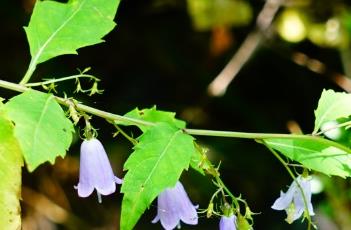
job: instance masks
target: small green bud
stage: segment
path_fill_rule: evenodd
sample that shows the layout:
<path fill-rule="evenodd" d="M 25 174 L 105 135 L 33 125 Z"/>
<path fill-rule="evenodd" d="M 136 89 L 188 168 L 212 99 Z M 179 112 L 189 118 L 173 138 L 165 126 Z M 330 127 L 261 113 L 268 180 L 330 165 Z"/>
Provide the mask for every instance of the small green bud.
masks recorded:
<path fill-rule="evenodd" d="M 208 207 L 207 209 L 206 216 L 208 218 L 210 218 L 212 216 L 213 212 L 213 210 L 214 204 L 211 202 Z"/>
<path fill-rule="evenodd" d="M 245 217 L 244 217 L 240 214 L 238 214 L 237 223 L 237 229 L 240 230 L 251 230 L 253 229 L 251 225 Z"/>
<path fill-rule="evenodd" d="M 102 94 L 104 90 L 99 90 L 98 87 L 98 81 L 95 81 L 93 84 L 92 88 L 91 88 L 89 96 L 91 96 L 97 93 L 98 94 Z"/>

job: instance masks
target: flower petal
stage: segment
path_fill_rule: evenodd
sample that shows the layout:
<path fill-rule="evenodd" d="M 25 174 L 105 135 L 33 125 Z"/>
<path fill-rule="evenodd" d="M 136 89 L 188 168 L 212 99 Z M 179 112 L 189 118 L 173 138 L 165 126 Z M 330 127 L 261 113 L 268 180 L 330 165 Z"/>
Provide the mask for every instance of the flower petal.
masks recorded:
<path fill-rule="evenodd" d="M 198 217 L 195 206 L 193 205 L 188 196 L 182 184 L 178 181 L 174 189 L 174 195 L 176 199 L 177 205 L 178 203 L 179 215 L 180 219 L 186 224 L 195 225 L 198 223 Z"/>
<path fill-rule="evenodd" d="M 89 184 L 85 183 L 78 183 L 78 184 L 76 188 L 78 189 L 78 196 L 81 197 L 87 197 L 94 191 L 94 187 Z"/>
<path fill-rule="evenodd" d="M 80 161 L 80 165 L 79 182 L 77 186 L 78 192 L 79 197 L 88 197 L 93 191 L 95 187 L 97 192 L 102 195 L 108 195 L 116 191 L 116 183 L 121 184 L 122 180 L 114 176 L 112 169 L 105 150 L 103 146 L 100 141 L 95 138 L 88 140 L 84 140 L 81 146 L 80 153 L 81 151 Z"/>
<path fill-rule="evenodd" d="M 220 230 L 236 230 L 236 216 L 234 215 L 232 215 L 228 217 L 226 216 L 222 216 L 220 220 L 219 227 Z"/>
<path fill-rule="evenodd" d="M 160 194 L 159 193 L 158 200 L 158 211 L 157 215 L 159 218 L 162 226 L 167 230 L 171 230 L 175 228 L 178 224 L 180 220 L 178 210 L 178 205 L 175 199 L 174 198 L 174 192 L 172 192 L 172 189 L 167 189 Z"/>
<path fill-rule="evenodd" d="M 294 191 L 290 189 L 292 187 L 290 187 L 287 193 L 280 192 L 280 196 L 274 203 L 271 207 L 272 209 L 279 210 L 283 210 L 289 207 L 289 206 L 293 199 Z"/>
<path fill-rule="evenodd" d="M 303 191 L 307 203 L 307 207 L 310 215 L 314 215 L 313 207 L 311 201 L 312 192 L 311 191 L 311 187 L 310 178 L 304 178 L 300 176 L 300 177 L 297 178 L 297 181 L 300 185 Z M 302 210 L 302 213 L 305 209 L 305 206 L 303 196 L 301 192 L 300 188 L 296 188 L 298 189 L 295 194 L 294 197 L 294 203 L 297 211 L 298 210 Z"/>
<path fill-rule="evenodd" d="M 159 215 L 157 214 L 153 220 L 150 222 L 154 223 L 157 223 L 160 219 Z"/>
<path fill-rule="evenodd" d="M 121 179 L 115 176 L 114 178 L 115 182 L 115 183 L 120 184 L 124 183 L 123 182 L 123 179 Z"/>
<path fill-rule="evenodd" d="M 94 186 L 91 180 L 91 177 L 93 177 L 91 169 L 90 171 L 91 160 L 88 153 L 85 149 L 87 146 L 85 142 L 83 142 L 81 146 L 80 166 L 79 175 L 79 182 L 76 188 L 78 189 L 78 195 L 81 197 L 86 197 L 90 195 L 93 191 L 94 190 Z"/>
<path fill-rule="evenodd" d="M 100 141 L 94 138 L 92 139 L 84 141 L 81 146 L 81 165 L 84 164 L 88 167 L 83 168 L 80 170 L 84 175 L 84 173 L 89 176 L 88 181 L 89 179 L 91 185 L 96 188 L 99 193 L 103 195 L 108 195 L 116 191 L 115 177 L 106 153 Z"/>

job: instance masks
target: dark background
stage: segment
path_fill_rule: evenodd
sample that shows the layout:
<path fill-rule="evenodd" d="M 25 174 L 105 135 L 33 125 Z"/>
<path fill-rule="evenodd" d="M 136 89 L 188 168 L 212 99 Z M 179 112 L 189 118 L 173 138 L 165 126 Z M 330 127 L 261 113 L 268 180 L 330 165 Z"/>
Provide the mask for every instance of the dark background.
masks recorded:
<path fill-rule="evenodd" d="M 39 81 L 43 78 L 58 77 L 76 74 L 78 69 L 92 67 L 91 73 L 102 79 L 100 86 L 104 90 L 104 94 L 91 97 L 81 94 L 73 95 L 74 81 L 66 82 L 58 87 L 58 94 L 65 92 L 88 105 L 117 114 L 123 114 L 136 107 L 145 108 L 156 105 L 159 109 L 176 112 L 178 118 L 186 120 L 189 128 L 274 133 L 289 133 L 288 122 L 295 121 L 306 134 L 313 130 L 314 113 L 320 94 L 324 88 L 342 91 L 334 82 L 332 76 L 343 72 L 339 49 L 334 47 L 320 47 L 307 40 L 294 44 L 284 41 L 274 33 L 259 47 L 234 80 L 224 96 L 216 98 L 207 95 L 207 87 L 228 61 L 254 26 L 255 18 L 265 2 L 257 0 L 247 1 L 253 9 L 253 19 L 243 26 L 224 27 L 231 42 L 226 48 L 214 55 L 212 48 L 216 30 L 198 31 L 194 28 L 185 1 L 147 1 L 123 0 L 120 5 L 116 18 L 117 27 L 105 37 L 106 43 L 80 49 L 78 56 L 72 55 L 61 56 L 39 65 L 31 81 Z M 79 136 L 65 159 L 58 159 L 54 167 L 46 163 L 30 175 L 24 168 L 22 201 L 24 229 L 118 229 L 121 197 L 118 192 L 103 198 L 103 203 L 99 205 L 95 194 L 85 199 L 79 198 L 73 187 L 78 183 L 79 157 Z M 285 192 L 292 179 L 274 156 L 261 145 L 250 140 L 210 137 L 196 137 L 198 142 L 209 148 L 209 157 L 215 164 L 221 163 L 220 171 L 224 181 L 235 195 L 241 194 L 247 201 L 252 211 L 260 213 L 254 216 L 254 229 L 306 229 L 306 225 L 297 221 L 292 226 L 284 222 L 285 212 L 274 211 L 270 208 L 282 188 Z M 28 24 L 32 6 L 31 1 L 18 1 L 4 0 L 0 8 L 1 26 L 0 46 L 1 54 L 0 79 L 19 83 L 31 59 L 23 27 Z M 101 118 L 94 118 L 92 124 L 99 129 L 99 138 L 105 145 L 115 172 L 119 177 L 123 176 L 122 166 L 131 151 L 131 145 L 120 136 L 116 139 L 111 136 L 115 129 Z M 193 202 L 200 205 L 200 210 L 206 208 L 214 188 L 209 177 L 202 177 L 192 170 L 183 173 L 182 180 Z M 338 229 L 346 229 L 340 221 L 331 200 L 336 199 L 332 192 L 327 191 L 312 198 L 318 218 L 339 225 Z M 301 52 L 324 63 L 328 69 L 321 74 L 314 72 L 305 66 L 298 65 L 291 60 L 294 52 Z M 156 213 L 156 208 L 153 204 L 134 229 L 161 229 L 161 225 L 150 223 Z M 337 4 L 347 8 L 345 1 L 328 1 L 324 7 L 316 8 L 318 19 L 322 22 L 336 13 L 326 10 Z M 217 229 L 219 218 L 206 219 L 205 214 L 200 214 L 199 225 L 195 227 L 183 225 L 182 229 Z M 337 194 L 348 193 L 347 181 L 335 179 Z M 1 88 L 1 97 L 8 98 L 17 94 Z M 349 206 L 346 200 L 342 205 L 348 212 Z M 137 131 L 133 129 L 125 129 L 128 133 Z"/>

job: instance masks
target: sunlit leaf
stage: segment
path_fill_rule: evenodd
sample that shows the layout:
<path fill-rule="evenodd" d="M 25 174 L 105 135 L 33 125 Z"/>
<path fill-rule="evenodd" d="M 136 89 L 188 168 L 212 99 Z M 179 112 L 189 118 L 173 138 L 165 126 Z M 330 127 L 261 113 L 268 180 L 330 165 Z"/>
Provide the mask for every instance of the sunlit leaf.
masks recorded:
<path fill-rule="evenodd" d="M 25 28 L 30 47 L 32 59 L 32 63 L 37 64 L 57 56 L 65 54 L 77 54 L 76 50 L 82 47 L 92 45 L 103 42 L 102 38 L 114 28 L 115 24 L 113 21 L 120 0 L 69 0 L 67 4 L 49 0 L 41 1 L 37 0 L 28 27 Z"/>
<path fill-rule="evenodd" d="M 318 132 L 321 126 L 326 122 L 338 119 L 339 118 L 347 117 L 351 115 L 351 94 L 338 92 L 334 92 L 333 90 L 323 90 L 322 94 L 319 101 L 317 109 L 315 111 L 315 122 L 314 133 Z"/>
<path fill-rule="evenodd" d="M 302 164 L 306 167 L 323 173 L 329 175 L 334 175 L 342 177 L 351 177 L 351 149 L 348 148 L 341 145 L 339 148 L 330 145 L 332 142 L 322 138 L 316 137 L 312 137 L 308 139 L 280 138 L 269 138 L 264 140 L 269 146 L 276 150 L 277 150 L 287 157 Z"/>
<path fill-rule="evenodd" d="M 23 164 L 22 156 L 20 147 L 18 142 L 14 136 L 13 126 L 12 122 L 5 117 L 3 111 L 0 111 L 0 174 L 1 178 L 0 183 L 0 229 L 18 230 L 21 229 L 21 211 L 19 199 L 21 198 L 21 168 Z"/>
<path fill-rule="evenodd" d="M 37 166 L 47 161 L 54 163 L 56 157 L 59 156 L 64 157 L 66 152 L 72 141 L 72 132 L 74 132 L 73 126 L 69 119 L 67 119 L 60 105 L 57 103 L 52 95 L 30 90 L 22 94 L 12 98 L 4 107 L 8 114 L 10 119 L 15 123 L 15 135 L 19 142 L 29 171 L 33 171 Z"/>
<path fill-rule="evenodd" d="M 139 110 L 138 107 L 124 115 L 126 117 L 144 120 L 144 121 L 155 122 L 164 122 L 174 126 L 178 128 L 185 128 L 185 122 L 181 120 L 176 119 L 175 117 L 175 113 L 165 111 L 157 110 L 155 106 L 149 109 L 145 109 Z M 135 123 L 127 122 L 117 122 L 117 124 L 130 126 L 131 125 L 135 125 Z M 150 126 L 138 125 L 138 126 L 144 133 L 148 128 L 149 130 Z"/>
<path fill-rule="evenodd" d="M 188 168 L 191 158 L 195 151 L 193 139 L 190 135 L 185 134 L 177 128 L 165 123 L 159 123 L 148 130 L 139 138 L 139 144 L 135 146 L 134 151 L 127 160 L 124 166 L 128 171 L 125 176 L 121 191 L 124 195 L 122 204 L 121 225 L 121 230 L 132 230 L 139 218 L 161 191 L 168 187 L 173 187 L 178 180 L 183 170 Z"/>

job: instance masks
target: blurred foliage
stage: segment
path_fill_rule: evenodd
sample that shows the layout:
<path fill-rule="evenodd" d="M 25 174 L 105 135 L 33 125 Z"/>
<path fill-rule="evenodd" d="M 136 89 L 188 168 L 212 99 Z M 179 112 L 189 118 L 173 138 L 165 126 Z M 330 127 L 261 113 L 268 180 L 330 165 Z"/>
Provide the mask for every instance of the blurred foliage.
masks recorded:
<path fill-rule="evenodd" d="M 249 24 L 252 19 L 253 15 L 252 9 L 250 5 L 247 1 L 243 0 L 187 0 L 188 10 L 190 16 L 191 16 L 194 26 L 197 30 L 202 31 L 210 30 L 215 27 L 222 26 L 244 26 Z"/>
<path fill-rule="evenodd" d="M 324 7 L 320 7 L 320 3 L 318 4 L 314 1 L 306 1 L 302 4 L 285 8 L 277 18 L 278 23 L 277 30 L 280 36 L 287 41 L 292 42 L 300 42 L 304 39 L 308 39 L 313 43 L 321 47 L 340 48 L 348 48 L 350 41 L 350 7 L 346 5 L 346 2 L 340 1 L 336 1 L 331 4 L 329 4 L 324 1 L 326 5 L 331 6 L 328 8 Z"/>

